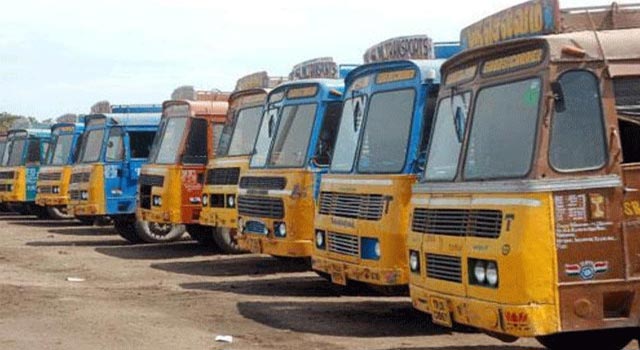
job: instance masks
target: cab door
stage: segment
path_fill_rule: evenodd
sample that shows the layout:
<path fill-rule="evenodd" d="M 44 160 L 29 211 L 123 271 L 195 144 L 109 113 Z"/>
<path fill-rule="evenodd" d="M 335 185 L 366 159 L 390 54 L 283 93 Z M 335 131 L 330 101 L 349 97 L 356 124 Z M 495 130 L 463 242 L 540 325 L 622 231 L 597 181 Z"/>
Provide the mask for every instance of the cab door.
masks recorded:
<path fill-rule="evenodd" d="M 117 213 L 126 211 L 127 208 L 123 208 L 118 205 L 118 201 L 126 194 L 126 183 L 128 175 L 126 163 L 125 132 L 123 128 L 119 127 L 113 127 L 109 131 L 106 143 L 104 173 L 106 204 L 109 213 Z"/>

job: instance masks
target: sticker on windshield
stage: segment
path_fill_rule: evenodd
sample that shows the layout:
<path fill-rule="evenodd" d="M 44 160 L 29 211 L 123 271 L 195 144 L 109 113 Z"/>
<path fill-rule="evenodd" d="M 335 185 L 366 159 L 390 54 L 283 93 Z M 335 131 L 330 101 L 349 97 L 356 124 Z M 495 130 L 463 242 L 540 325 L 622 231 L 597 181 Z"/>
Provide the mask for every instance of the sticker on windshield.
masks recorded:
<path fill-rule="evenodd" d="M 538 105 L 538 103 L 540 95 L 540 82 L 536 80 L 531 82 L 531 84 L 528 90 L 525 92 L 524 97 L 524 104 L 531 107 L 534 107 Z"/>

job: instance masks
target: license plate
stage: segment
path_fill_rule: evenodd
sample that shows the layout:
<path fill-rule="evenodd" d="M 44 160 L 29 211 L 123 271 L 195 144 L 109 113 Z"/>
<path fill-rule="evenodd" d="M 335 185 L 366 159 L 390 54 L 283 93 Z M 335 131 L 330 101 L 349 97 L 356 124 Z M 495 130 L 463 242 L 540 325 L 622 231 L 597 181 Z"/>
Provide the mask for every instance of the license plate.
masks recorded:
<path fill-rule="evenodd" d="M 451 328 L 452 326 L 452 321 L 451 314 L 449 310 L 448 303 L 446 299 L 435 297 L 430 297 L 431 310 L 431 314 L 433 323 Z"/>
<path fill-rule="evenodd" d="M 331 278 L 333 283 L 339 285 L 346 286 L 347 284 L 346 276 L 344 268 L 345 267 L 341 264 L 332 264 L 330 270 Z"/>
<path fill-rule="evenodd" d="M 258 254 L 262 252 L 261 245 L 261 241 L 258 239 L 248 239 L 247 242 L 248 242 L 249 250 L 253 253 L 254 253 Z"/>

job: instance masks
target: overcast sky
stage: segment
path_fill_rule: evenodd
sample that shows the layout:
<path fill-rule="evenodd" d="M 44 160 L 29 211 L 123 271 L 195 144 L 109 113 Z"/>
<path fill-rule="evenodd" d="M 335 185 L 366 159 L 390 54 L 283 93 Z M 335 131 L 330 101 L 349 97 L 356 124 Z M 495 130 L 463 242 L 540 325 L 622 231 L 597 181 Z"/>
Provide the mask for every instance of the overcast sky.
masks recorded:
<path fill-rule="evenodd" d="M 294 64 L 314 57 L 331 56 L 339 63 L 360 63 L 365 50 L 372 45 L 396 35 L 428 34 L 436 41 L 457 40 L 461 28 L 506 7 L 516 4 L 521 0 L 466 1 L 456 0 L 434 1 L 419 0 L 365 1 L 333 0 L 310 1 L 300 0 L 234 0 L 225 2 L 210 0 L 116 0 L 104 1 L 82 0 L 21 0 L 4 2 L 0 15 L 0 110 L 45 119 L 68 113 L 86 113 L 95 101 L 106 99 L 113 103 L 160 103 L 169 97 L 173 89 L 180 85 L 193 85 L 197 88 L 231 90 L 240 76 L 264 69 L 272 75 L 287 75 Z M 608 4 L 602 0 L 561 0 L 562 7 Z"/>

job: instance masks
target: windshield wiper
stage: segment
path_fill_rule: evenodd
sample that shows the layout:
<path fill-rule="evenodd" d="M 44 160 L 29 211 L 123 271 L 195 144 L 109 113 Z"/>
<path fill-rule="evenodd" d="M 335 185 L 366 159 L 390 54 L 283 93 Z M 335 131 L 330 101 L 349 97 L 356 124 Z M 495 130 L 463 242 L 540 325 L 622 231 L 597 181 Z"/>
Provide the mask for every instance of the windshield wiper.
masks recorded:
<path fill-rule="evenodd" d="M 640 105 L 625 105 L 623 106 L 616 106 L 617 112 L 620 114 L 635 117 L 640 117 Z"/>

